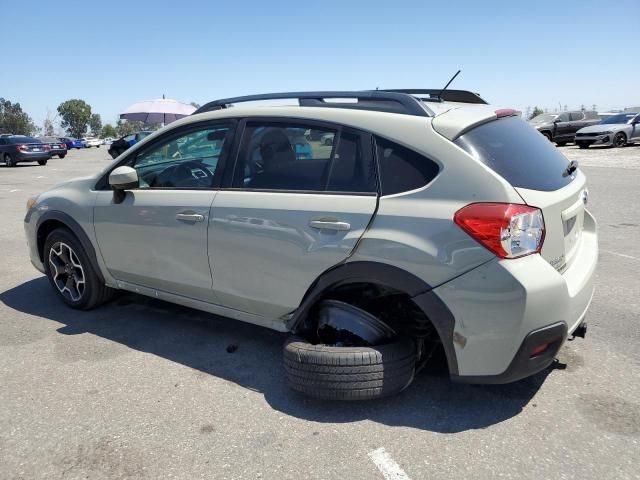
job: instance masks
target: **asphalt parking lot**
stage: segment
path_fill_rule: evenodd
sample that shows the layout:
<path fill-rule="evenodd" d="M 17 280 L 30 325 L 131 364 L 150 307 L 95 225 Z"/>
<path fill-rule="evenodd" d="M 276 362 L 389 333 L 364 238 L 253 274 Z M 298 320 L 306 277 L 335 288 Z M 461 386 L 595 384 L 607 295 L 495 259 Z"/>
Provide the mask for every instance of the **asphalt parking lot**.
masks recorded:
<path fill-rule="evenodd" d="M 640 479 L 640 217 L 640 146 L 580 150 L 571 145 L 560 149 L 571 159 L 577 159 L 589 179 L 590 207 L 599 222 L 601 252 L 594 300 L 588 316 L 589 336 L 566 343 L 554 367 L 526 380 L 506 386 L 474 386 L 451 384 L 446 378 L 421 374 L 412 387 L 397 397 L 366 403 L 335 403 L 310 400 L 287 389 L 282 374 L 281 349 L 285 336 L 268 330 L 130 294 L 120 296 L 111 304 L 90 312 L 72 311 L 58 301 L 45 278 L 29 264 L 22 226 L 27 198 L 61 181 L 100 170 L 109 164 L 106 148 L 70 152 L 65 159 L 52 159 L 47 166 L 24 164 L 12 169 L 0 165 L 0 398 L 0 479 L 152 478 L 279 479 L 316 478 L 383 479 L 380 462 L 396 467 L 394 479 L 510 478 Z M 230 343 L 239 346 L 235 353 L 226 352 Z"/>

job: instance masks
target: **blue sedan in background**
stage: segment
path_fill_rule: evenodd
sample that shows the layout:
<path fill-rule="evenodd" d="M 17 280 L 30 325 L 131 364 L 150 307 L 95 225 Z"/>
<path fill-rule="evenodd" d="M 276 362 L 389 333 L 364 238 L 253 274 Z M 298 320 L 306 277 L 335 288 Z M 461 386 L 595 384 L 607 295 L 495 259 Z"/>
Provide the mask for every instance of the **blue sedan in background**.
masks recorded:
<path fill-rule="evenodd" d="M 60 141 L 65 143 L 67 150 L 69 150 L 73 148 L 78 149 L 85 148 L 86 144 L 80 139 L 73 138 L 69 137 L 60 137 L 59 139 Z"/>

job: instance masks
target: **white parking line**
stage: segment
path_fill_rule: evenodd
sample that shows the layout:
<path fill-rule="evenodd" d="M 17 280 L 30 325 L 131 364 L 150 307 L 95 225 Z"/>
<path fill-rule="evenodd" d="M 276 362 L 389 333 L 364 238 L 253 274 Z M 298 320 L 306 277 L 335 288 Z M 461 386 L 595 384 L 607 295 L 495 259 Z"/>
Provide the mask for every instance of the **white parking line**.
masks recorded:
<path fill-rule="evenodd" d="M 640 260 L 640 258 L 639 258 L 629 255 L 615 252 L 606 250 L 601 250 L 602 252 L 625 258 L 636 260 Z"/>
<path fill-rule="evenodd" d="M 368 453 L 368 455 L 382 474 L 385 480 L 411 480 L 400 466 L 393 460 L 384 447 L 381 447 Z"/>
<path fill-rule="evenodd" d="M 19 189 L 13 189 L 8 192 L 12 193 L 20 191 Z"/>

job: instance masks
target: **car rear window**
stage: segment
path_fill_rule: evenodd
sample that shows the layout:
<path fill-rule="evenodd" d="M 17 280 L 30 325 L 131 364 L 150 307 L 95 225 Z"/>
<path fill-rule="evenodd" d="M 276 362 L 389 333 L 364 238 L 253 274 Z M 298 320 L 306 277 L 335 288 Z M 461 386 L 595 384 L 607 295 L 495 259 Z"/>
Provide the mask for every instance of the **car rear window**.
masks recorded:
<path fill-rule="evenodd" d="M 483 124 L 462 135 L 454 142 L 475 158 L 483 163 L 500 175 L 512 185 L 516 187 L 542 191 L 554 191 L 567 185 L 573 180 L 573 176 L 563 174 L 569 162 L 552 143 L 524 121 L 517 117 L 508 117 Z"/>
<path fill-rule="evenodd" d="M 43 143 L 38 139 L 34 138 L 25 136 L 14 136 L 9 138 L 10 142 L 15 143 L 13 144 L 32 143 Z"/>

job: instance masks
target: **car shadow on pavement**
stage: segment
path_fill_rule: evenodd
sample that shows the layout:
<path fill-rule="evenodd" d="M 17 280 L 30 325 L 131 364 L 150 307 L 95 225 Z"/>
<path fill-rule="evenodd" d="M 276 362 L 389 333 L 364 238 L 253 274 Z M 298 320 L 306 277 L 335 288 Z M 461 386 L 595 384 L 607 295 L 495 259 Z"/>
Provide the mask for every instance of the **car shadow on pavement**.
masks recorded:
<path fill-rule="evenodd" d="M 46 277 L 39 277 L 0 294 L 0 301 L 10 308 L 35 317 L 29 321 L 50 320 L 63 324 L 56 331 L 64 335 L 93 334 L 136 350 L 152 354 L 261 393 L 272 408 L 285 414 L 319 423 L 345 423 L 368 420 L 392 426 L 403 426 L 443 433 L 451 433 L 487 427 L 518 415 L 534 396 L 545 380 L 551 368 L 514 384 L 495 386 L 478 386 L 451 383 L 447 377 L 419 374 L 409 388 L 397 396 L 368 402 L 335 402 L 310 399 L 287 388 L 282 367 L 282 348 L 286 335 L 266 329 L 149 298 L 127 293 L 121 294 L 109 304 L 88 312 L 74 310 L 63 305 L 53 292 Z M 25 321 L 23 315 L 14 315 L 11 321 Z"/>

